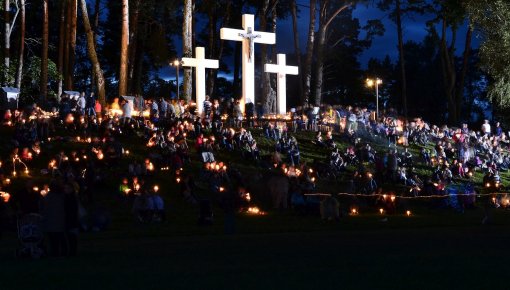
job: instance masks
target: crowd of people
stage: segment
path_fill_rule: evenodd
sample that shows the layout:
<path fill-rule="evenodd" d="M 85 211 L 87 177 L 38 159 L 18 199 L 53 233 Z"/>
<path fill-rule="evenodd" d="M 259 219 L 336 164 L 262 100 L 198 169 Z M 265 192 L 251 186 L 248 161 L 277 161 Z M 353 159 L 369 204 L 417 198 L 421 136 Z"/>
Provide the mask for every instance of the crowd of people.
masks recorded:
<path fill-rule="evenodd" d="M 168 171 L 177 186 L 182 199 L 194 206 L 210 205 L 198 189 L 197 180 L 206 184 L 206 191 L 212 193 L 219 206 L 228 214 L 249 209 L 253 212 L 250 179 L 237 168 L 237 162 L 248 162 L 273 175 L 283 176 L 289 179 L 288 196 L 278 201 L 277 208 L 290 202 L 292 207 L 301 209 L 320 204 L 320 200 L 306 195 L 315 191 L 317 178 L 331 178 L 346 184 L 346 191 L 351 194 L 382 195 L 387 185 L 394 190 L 397 183 L 403 189 L 400 195 L 422 196 L 447 195 L 449 186 L 454 183 L 461 184 L 463 192 L 474 193 L 473 175 L 477 171 L 483 172 L 483 188 L 498 190 L 502 187 L 500 172 L 507 171 L 510 165 L 508 136 L 497 122 L 494 127 L 486 120 L 479 130 L 472 130 L 465 123 L 458 128 L 430 125 L 421 119 L 403 120 L 392 109 L 376 117 L 372 110 L 347 106 L 297 109 L 285 116 L 267 117 L 258 104 L 247 103 L 243 113 L 240 102 L 232 99 L 212 100 L 207 97 L 203 105 L 162 98 L 146 100 L 138 94 L 133 100 L 116 98 L 104 109 L 91 93 L 88 97 L 83 93 L 77 98 L 63 97 L 59 103 L 43 110 L 34 104 L 22 110 L 5 111 L 3 125 L 12 127 L 12 141 L 5 146 L 11 151 L 0 166 L 0 191 L 12 190 L 12 179 L 25 174 L 28 181 L 24 189 L 15 189 L 8 201 L 1 204 L 3 214 L 7 203 L 20 215 L 38 213 L 42 215 L 43 226 L 48 235 L 50 255 L 76 255 L 77 231 L 82 230 L 100 230 L 107 226 L 109 219 L 106 210 L 97 208 L 87 214 L 85 207 L 96 202 L 99 189 L 112 175 L 120 182 L 116 198 L 131 205 L 132 211 L 138 221 L 144 223 L 162 222 L 166 220 L 165 203 L 155 179 L 159 172 Z M 296 134 L 300 131 L 316 131 L 312 144 L 325 155 L 312 163 L 303 162 Z M 132 138 L 139 138 L 145 149 L 143 157 L 130 155 L 129 148 L 136 141 Z M 70 145 L 52 156 L 47 155 L 54 147 L 54 142 L 82 145 Z M 474 206 L 474 195 L 461 201 L 461 207 Z M 31 177 L 39 172 L 46 178 L 36 186 Z M 199 174 L 190 169 L 193 160 L 201 164 Z M 338 208 L 338 202 L 327 197 L 326 205 Z M 236 162 L 221 162 L 217 157 L 226 155 Z M 271 147 L 262 150 L 259 146 L 260 137 Z M 509 206 L 505 197 L 494 202 L 499 205 Z M 413 154 L 409 147 L 414 144 L 420 154 Z M 196 114 L 197 106 L 202 106 L 202 115 Z M 324 212 L 333 212 L 338 218 L 338 210 L 330 209 Z M 50 158 L 41 169 L 41 161 Z M 201 216 L 200 221 L 211 220 Z"/>

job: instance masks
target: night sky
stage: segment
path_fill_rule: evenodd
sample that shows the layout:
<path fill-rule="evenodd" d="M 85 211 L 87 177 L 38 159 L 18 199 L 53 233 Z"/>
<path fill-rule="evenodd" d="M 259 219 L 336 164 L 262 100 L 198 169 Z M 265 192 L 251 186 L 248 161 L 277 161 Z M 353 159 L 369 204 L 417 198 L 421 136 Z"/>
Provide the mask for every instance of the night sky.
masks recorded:
<path fill-rule="evenodd" d="M 380 19 L 383 23 L 385 27 L 385 32 L 383 36 L 379 36 L 374 39 L 370 48 L 361 54 L 359 60 L 364 69 L 367 63 L 370 58 L 377 58 L 382 59 L 388 54 L 394 62 L 398 58 L 396 25 L 390 20 L 387 13 L 378 9 L 374 3 L 366 5 L 359 5 L 355 8 L 353 17 L 360 18 L 360 26 L 364 26 L 368 20 L 375 19 Z M 434 17 L 432 15 L 420 15 L 418 16 L 406 17 L 403 19 L 404 35 L 404 41 L 411 41 L 421 42 L 427 34 L 426 27 L 426 22 Z M 278 21 L 276 40 L 276 44 L 279 53 L 294 54 L 293 40 L 292 19 L 290 16 L 286 19 Z M 299 17 L 298 29 L 301 33 L 300 38 L 301 50 L 303 54 L 306 49 L 306 45 L 309 20 L 309 14 L 308 1 L 302 0 L 297 2 L 300 10 L 298 17 Z M 462 54 L 464 47 L 464 37 L 466 33 L 467 26 L 467 22 L 457 31 L 457 54 Z M 166 80 L 171 79 L 175 79 L 175 69 L 172 67 L 167 67 L 159 70 L 159 76 Z M 182 55 L 182 48 L 180 37 L 175 39 L 179 55 Z M 479 41 L 475 34 L 473 40 L 473 46 L 477 48 Z M 198 25 L 205 25 L 205 21 L 198 20 Z M 230 79 L 230 75 L 221 75 Z M 256 51 L 260 46 L 256 45 Z M 240 29 L 242 27 L 231 27 Z M 223 61 L 231 62 L 227 59 Z M 295 64 L 289 63 L 289 65 L 297 65 Z"/>

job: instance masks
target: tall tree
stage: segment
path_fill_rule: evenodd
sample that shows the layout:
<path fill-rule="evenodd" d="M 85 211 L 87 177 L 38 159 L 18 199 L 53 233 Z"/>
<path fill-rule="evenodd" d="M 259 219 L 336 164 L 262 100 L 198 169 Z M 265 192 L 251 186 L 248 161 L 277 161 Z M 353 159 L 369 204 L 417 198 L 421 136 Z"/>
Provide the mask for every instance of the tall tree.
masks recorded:
<path fill-rule="evenodd" d="M 86 0 L 80 0 L 83 22 L 84 27 L 87 38 L 87 49 L 90 60 L 93 66 L 95 71 L 98 89 L 98 95 L 100 103 L 104 106 L 106 105 L 105 81 L 102 69 L 97 55 L 96 48 L 94 41 L 94 34 L 91 27 L 89 19 Z"/>
<path fill-rule="evenodd" d="M 101 0 L 96 0 L 95 2 L 94 17 L 93 24 L 94 22 L 93 29 L 93 34 L 94 44 L 96 48 L 97 46 L 97 38 L 99 33 L 99 29 L 101 6 Z M 92 67 L 91 72 L 91 89 L 94 90 L 96 86 L 96 78 L 95 76 L 94 67 Z"/>
<path fill-rule="evenodd" d="M 193 21 L 193 0 L 184 0 L 184 13 L 182 33 L 183 51 L 183 57 L 193 57 L 192 47 L 193 43 L 193 33 L 192 29 Z M 192 68 L 184 68 L 183 85 L 183 91 L 184 97 L 186 101 L 190 101 L 192 97 Z"/>
<path fill-rule="evenodd" d="M 378 7 L 384 11 L 390 11 L 390 17 L 396 25 L 398 42 L 399 58 L 400 82 L 400 88 L 402 108 L 402 112 L 406 117 L 408 113 L 407 102 L 407 81 L 406 66 L 404 46 L 403 26 L 402 19 L 405 15 L 416 14 L 423 14 L 430 6 L 429 1 L 425 0 L 380 0 Z"/>
<path fill-rule="evenodd" d="M 461 117 L 464 95 L 465 78 L 467 73 L 470 52 L 472 29 L 468 28 L 466 35 L 462 66 L 461 70 L 457 68 L 456 47 L 458 28 L 464 23 L 466 15 L 465 10 L 459 2 L 455 0 L 443 0 L 436 3 L 437 20 L 441 23 L 440 57 L 442 70 L 444 93 L 448 101 L 448 115 L 449 123 L 453 125 L 457 124 Z M 447 30 L 451 31 L 450 44 L 448 44 L 448 39 Z"/>
<path fill-rule="evenodd" d="M 297 23 L 298 25 L 298 12 L 296 0 L 292 0 L 291 3 L 292 22 L 293 26 L 294 44 L 295 55 L 296 57 L 298 66 L 301 71 L 302 68 L 301 51 L 300 46 L 299 33 Z M 301 98 L 301 102 L 305 101 L 304 100 L 303 95 L 303 79 L 302 74 L 299 74 L 299 86 L 298 84 L 299 89 L 298 91 Z"/>
<path fill-rule="evenodd" d="M 16 75 L 16 87 L 21 90 L 21 84 L 23 73 L 24 56 L 25 50 L 25 25 L 26 19 L 25 0 L 19 0 L 20 20 L 20 35 L 19 54 L 17 70 Z"/>
<path fill-rule="evenodd" d="M 6 85 L 10 85 L 12 81 L 10 70 L 10 40 L 11 36 L 15 23 L 20 11 L 20 7 L 19 0 L 14 0 L 16 6 L 16 12 L 13 18 L 12 23 L 10 22 L 11 10 L 10 2 L 13 0 L 4 0 L 4 20 L 5 24 L 4 37 L 4 80 Z"/>
<path fill-rule="evenodd" d="M 310 19 L 307 40 L 307 45 L 305 61 L 303 69 L 304 80 L 303 91 L 303 105 L 308 105 L 310 100 L 311 94 L 312 70 L 313 59 L 315 42 L 316 18 L 317 0 L 310 0 L 310 11 L 309 15 Z"/>
<path fill-rule="evenodd" d="M 42 42 L 41 63 L 40 86 L 40 96 L 42 100 L 46 100 L 47 96 L 48 82 L 48 56 L 49 34 L 49 17 L 48 4 L 48 0 L 43 0 L 43 19 Z"/>
<path fill-rule="evenodd" d="M 482 69 L 490 76 L 492 80 L 489 86 L 488 93 L 489 98 L 497 105 L 503 108 L 510 108 L 510 21 L 510 3 L 505 0 L 468 0 L 463 2 L 467 10 L 471 20 L 471 24 L 477 27 L 482 37 L 482 42 L 480 46 L 480 56 Z"/>
<path fill-rule="evenodd" d="M 121 42 L 120 61 L 119 84 L 119 96 L 123 96 L 127 94 L 128 70 L 128 58 L 129 36 L 129 0 L 122 0 L 122 23 Z"/>
<path fill-rule="evenodd" d="M 5 24 L 4 37 L 4 79 L 7 86 L 8 84 L 9 73 L 8 73 L 10 65 L 10 32 L 11 28 L 10 19 L 10 15 L 11 11 L 10 6 L 10 0 L 4 0 L 4 20 Z"/>
<path fill-rule="evenodd" d="M 402 15 L 401 0 L 395 0 L 395 21 L 397 28 L 398 41 L 399 57 L 400 70 L 401 82 L 401 88 L 402 108 L 404 116 L 407 117 L 408 113 L 407 108 L 407 87 L 406 70 L 405 61 L 404 46 L 402 24 Z"/>
<path fill-rule="evenodd" d="M 59 34 L 58 59 L 57 67 L 59 75 L 60 75 L 58 85 L 58 94 L 57 98 L 60 98 L 63 92 L 63 86 L 64 64 L 64 54 L 66 42 L 66 14 L 67 0 L 61 0 L 60 3 L 61 7 L 60 8 L 61 15 L 60 13 Z"/>
<path fill-rule="evenodd" d="M 140 13 L 140 0 L 135 0 L 133 5 L 131 5 L 133 13 L 130 14 L 129 37 L 129 43 L 128 76 L 128 92 L 133 93 L 134 74 L 135 68 L 137 51 L 138 43 L 138 29 Z"/>
<path fill-rule="evenodd" d="M 67 75 L 65 87 L 69 90 L 73 90 L 74 86 L 74 74 L 75 70 L 76 50 L 77 28 L 77 0 L 70 0 L 69 11 L 70 18 L 69 20 L 70 24 L 69 37 L 69 49 Z"/>
<path fill-rule="evenodd" d="M 261 83 L 261 97 L 262 105 L 264 106 L 265 112 L 272 112 L 271 100 L 269 96 L 270 92 L 270 74 L 262 71 L 260 85 Z M 259 25 L 261 31 L 266 31 L 268 22 L 268 16 L 270 9 L 270 2 L 274 0 L 264 0 L 259 14 Z M 268 63 L 268 45 L 262 43 L 260 53 L 261 60 L 260 63 L 262 67 L 264 63 Z"/>
<path fill-rule="evenodd" d="M 322 100 L 323 77 L 324 65 L 324 54 L 325 48 L 327 41 L 327 32 L 330 25 L 335 18 L 342 12 L 350 7 L 355 3 L 348 1 L 342 1 L 339 7 L 332 6 L 330 0 L 321 0 L 320 3 L 319 28 L 318 32 L 317 53 L 315 81 L 315 104 L 320 107 Z M 334 11 L 331 13 L 329 12 Z"/>

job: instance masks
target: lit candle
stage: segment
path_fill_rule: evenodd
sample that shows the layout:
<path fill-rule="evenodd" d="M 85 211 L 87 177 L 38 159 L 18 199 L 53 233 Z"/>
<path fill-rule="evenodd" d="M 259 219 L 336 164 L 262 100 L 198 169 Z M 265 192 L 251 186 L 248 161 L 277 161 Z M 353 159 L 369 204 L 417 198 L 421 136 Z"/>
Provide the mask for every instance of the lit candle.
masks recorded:
<path fill-rule="evenodd" d="M 409 210 L 407 210 L 406 213 L 407 216 L 411 216 L 411 211 Z"/>
<path fill-rule="evenodd" d="M 379 209 L 380 214 L 384 214 L 384 209 L 382 208 Z"/>

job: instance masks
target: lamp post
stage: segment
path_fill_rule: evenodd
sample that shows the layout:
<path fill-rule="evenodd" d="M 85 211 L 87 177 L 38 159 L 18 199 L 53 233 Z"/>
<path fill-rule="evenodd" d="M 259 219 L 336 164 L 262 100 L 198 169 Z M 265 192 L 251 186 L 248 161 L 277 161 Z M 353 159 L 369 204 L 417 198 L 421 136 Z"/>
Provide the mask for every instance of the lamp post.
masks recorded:
<path fill-rule="evenodd" d="M 177 100 L 181 99 L 180 98 L 179 79 L 179 69 L 182 64 L 182 62 L 178 59 L 176 59 L 170 64 L 176 68 L 176 86 Z"/>
<path fill-rule="evenodd" d="M 379 85 L 382 84 L 382 80 L 378 78 L 374 79 L 372 79 L 368 78 L 366 81 L 367 86 L 370 87 L 375 86 L 376 94 L 376 114 L 375 119 L 377 120 L 379 116 Z"/>

